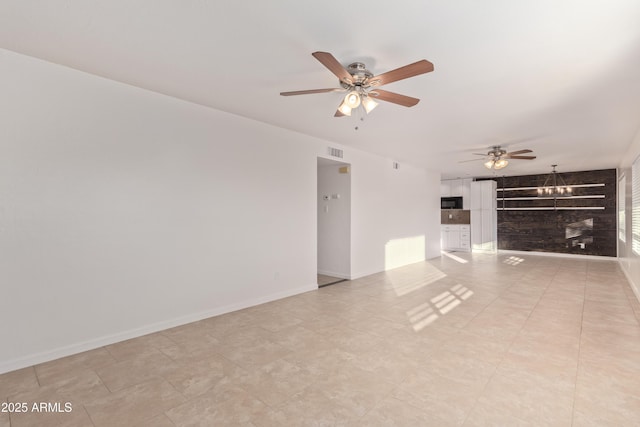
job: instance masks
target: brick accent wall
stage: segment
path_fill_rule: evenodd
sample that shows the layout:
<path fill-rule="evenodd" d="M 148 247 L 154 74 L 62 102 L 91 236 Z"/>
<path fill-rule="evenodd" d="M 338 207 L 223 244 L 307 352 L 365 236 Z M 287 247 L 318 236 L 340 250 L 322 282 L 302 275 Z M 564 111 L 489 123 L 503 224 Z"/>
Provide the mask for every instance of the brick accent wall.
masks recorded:
<path fill-rule="evenodd" d="M 554 200 L 536 198 L 537 190 L 499 190 L 504 189 L 542 186 L 549 174 L 502 177 L 494 178 L 498 185 L 498 248 L 505 250 L 532 251 L 593 255 L 616 257 L 617 253 L 617 224 L 616 195 L 617 175 L 615 169 L 558 173 L 567 185 L 604 184 L 604 186 L 586 187 L 572 187 L 572 196 L 591 196 L 583 198 L 555 199 L 556 207 L 569 209 L 547 210 L 543 208 L 553 208 Z M 590 208 L 578 210 L 571 207 Z M 525 198 L 530 200 L 513 200 Z"/>

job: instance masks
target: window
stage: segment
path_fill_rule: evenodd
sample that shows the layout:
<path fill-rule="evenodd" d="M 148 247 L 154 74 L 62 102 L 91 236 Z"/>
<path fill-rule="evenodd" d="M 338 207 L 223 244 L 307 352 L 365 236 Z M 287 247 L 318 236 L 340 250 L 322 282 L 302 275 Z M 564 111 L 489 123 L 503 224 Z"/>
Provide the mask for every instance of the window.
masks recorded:
<path fill-rule="evenodd" d="M 632 250 L 635 254 L 640 255 L 640 158 L 637 158 L 632 165 L 632 219 L 631 217 L 632 225 Z"/>
<path fill-rule="evenodd" d="M 625 212 L 626 204 L 625 179 L 627 178 L 623 174 L 618 181 L 618 220 L 619 240 L 626 243 L 626 233 Z"/>

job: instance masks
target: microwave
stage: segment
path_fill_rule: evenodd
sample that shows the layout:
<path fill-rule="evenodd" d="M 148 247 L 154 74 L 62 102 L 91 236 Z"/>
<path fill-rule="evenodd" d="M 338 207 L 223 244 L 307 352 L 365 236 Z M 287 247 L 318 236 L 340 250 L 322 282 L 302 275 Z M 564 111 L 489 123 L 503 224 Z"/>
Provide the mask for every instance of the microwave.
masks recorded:
<path fill-rule="evenodd" d="M 461 197 L 442 197 L 441 200 L 441 209 L 463 209 L 463 198 Z"/>

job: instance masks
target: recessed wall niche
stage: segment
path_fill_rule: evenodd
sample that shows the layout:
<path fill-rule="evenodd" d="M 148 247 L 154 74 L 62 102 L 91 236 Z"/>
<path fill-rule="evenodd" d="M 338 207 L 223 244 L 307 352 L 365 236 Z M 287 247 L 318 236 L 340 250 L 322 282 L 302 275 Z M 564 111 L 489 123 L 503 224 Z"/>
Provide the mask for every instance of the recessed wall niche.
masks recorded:
<path fill-rule="evenodd" d="M 497 182 L 498 228 L 498 249 L 507 250 L 551 252 L 615 257 L 617 253 L 616 192 L 617 178 L 615 169 L 573 172 L 558 172 L 564 182 L 571 187 L 571 193 L 554 198 L 539 194 L 538 188 L 543 187 L 549 174 L 498 177 L 490 178 Z"/>

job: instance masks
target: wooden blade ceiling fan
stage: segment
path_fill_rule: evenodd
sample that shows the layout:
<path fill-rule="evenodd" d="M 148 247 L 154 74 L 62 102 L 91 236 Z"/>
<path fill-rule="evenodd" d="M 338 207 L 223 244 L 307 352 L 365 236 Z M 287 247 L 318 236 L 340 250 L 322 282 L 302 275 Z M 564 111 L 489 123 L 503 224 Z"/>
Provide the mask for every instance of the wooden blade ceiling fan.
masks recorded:
<path fill-rule="evenodd" d="M 509 159 L 524 160 L 531 160 L 536 159 L 536 156 L 531 156 L 523 155 L 521 154 L 532 153 L 532 150 L 526 149 L 509 152 L 499 146 L 493 146 L 487 154 L 479 153 L 472 153 L 472 154 L 485 157 L 482 159 L 474 159 L 459 162 L 461 163 L 480 160 L 486 160 L 484 164 L 488 169 L 493 169 L 497 170 L 506 167 Z"/>
<path fill-rule="evenodd" d="M 336 111 L 334 117 L 350 116 L 352 111 L 362 105 L 367 114 L 377 106 L 376 99 L 397 104 L 406 107 L 412 107 L 418 103 L 419 99 L 384 90 L 378 88 L 383 85 L 433 71 L 435 67 L 429 61 L 423 60 L 374 76 L 361 62 L 355 62 L 344 68 L 333 55 L 327 52 L 315 52 L 311 54 L 339 79 L 340 88 L 335 88 L 304 90 L 285 92 L 280 92 L 281 96 L 288 96 L 334 92 L 348 92 Z"/>

